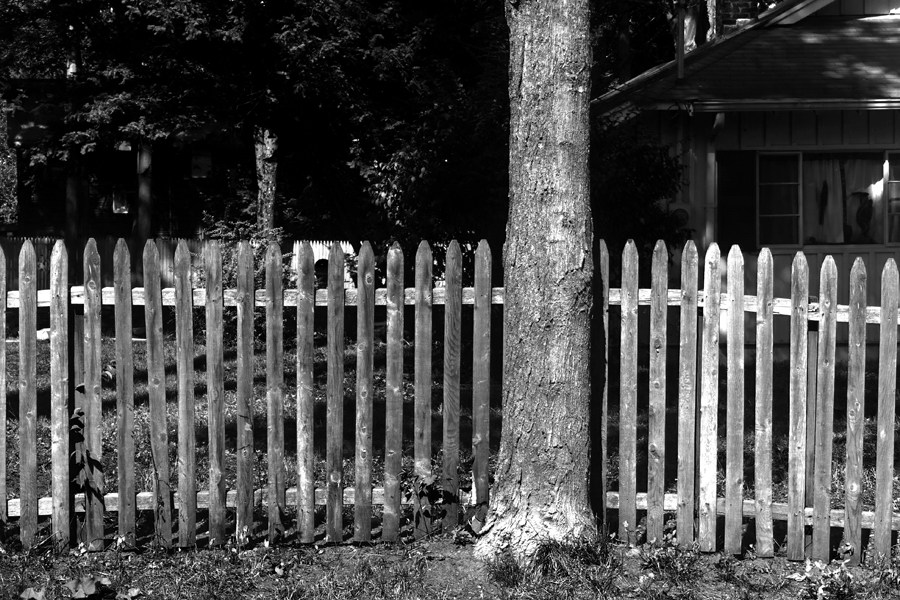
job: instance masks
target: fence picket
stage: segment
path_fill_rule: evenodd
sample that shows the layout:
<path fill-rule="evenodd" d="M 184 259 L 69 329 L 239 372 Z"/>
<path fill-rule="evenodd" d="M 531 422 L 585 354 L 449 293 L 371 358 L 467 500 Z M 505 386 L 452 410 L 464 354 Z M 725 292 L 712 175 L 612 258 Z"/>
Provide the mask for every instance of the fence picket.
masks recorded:
<path fill-rule="evenodd" d="M 253 250 L 247 240 L 239 242 L 236 280 L 237 292 L 237 367 L 236 414 L 237 462 L 236 485 L 237 489 L 236 506 L 236 538 L 239 546 L 246 544 L 249 536 L 253 533 L 253 462 L 255 457 L 253 428 L 254 416 L 253 382 L 254 376 L 254 303 L 255 294 Z"/>
<path fill-rule="evenodd" d="M 717 300 L 720 296 L 721 280 L 719 269 L 720 253 L 718 246 L 714 242 L 708 249 L 705 257 L 704 278 L 705 306 L 703 320 L 701 344 L 701 382 L 699 448 L 699 541 L 701 551 L 710 552 L 715 551 L 716 539 L 716 502 L 718 402 L 719 368 L 719 320 L 720 308 Z"/>
<path fill-rule="evenodd" d="M 314 258 L 312 248 L 309 242 L 305 242 L 295 251 L 297 258 L 298 292 L 297 323 L 297 461 L 298 465 L 297 496 L 298 528 L 301 543 L 313 543 L 315 534 L 315 486 L 314 471 L 315 459 L 313 439 L 314 415 L 314 337 L 315 277 Z"/>
<path fill-rule="evenodd" d="M 491 250 L 486 240 L 481 240 L 476 250 L 475 261 L 473 344 L 473 484 L 475 492 L 475 504 L 486 506 L 489 501 L 489 471 L 488 466 L 490 446 L 490 386 L 491 322 Z"/>
<path fill-rule="evenodd" d="M 151 449 L 154 472 L 154 520 L 156 544 L 166 548 L 172 547 L 172 508 L 168 458 L 168 436 L 166 422 L 166 407 L 164 358 L 164 342 L 162 328 L 162 298 L 160 284 L 159 254 L 156 244 L 152 240 L 145 244 L 143 255 L 145 298 L 145 311 L 147 342 L 147 362 Z"/>
<path fill-rule="evenodd" d="M 808 305 L 809 290 L 807 261 L 802 252 L 798 252 L 793 260 L 791 275 L 791 328 L 790 358 L 789 427 L 787 549 L 788 560 L 798 561 L 804 559 L 805 527 L 806 433 L 807 375 Z"/>
<path fill-rule="evenodd" d="M 758 556 L 767 558 L 774 556 L 772 511 L 772 407 L 773 385 L 772 381 L 773 357 L 773 266 L 772 255 L 768 248 L 763 248 L 759 254 L 757 274 L 757 296 L 758 306 L 756 336 L 756 395 L 755 418 L 755 440 L 754 444 L 755 464 L 754 470 L 756 503 L 755 508 L 756 538 L 756 551 Z"/>
<path fill-rule="evenodd" d="M 697 357 L 698 255 L 694 241 L 687 241 L 682 255 L 681 276 L 681 295 L 679 361 L 678 438 L 677 488 L 678 502 L 676 518 L 676 534 L 679 545 L 684 548 L 691 547 L 695 538 L 694 524 L 695 504 L 695 448 L 697 402 L 696 401 L 696 379 Z"/>
<path fill-rule="evenodd" d="M 6 500 L 8 496 L 7 472 L 7 417 L 8 413 L 7 404 L 7 344 L 6 340 L 7 332 L 6 326 L 7 300 L 7 261 L 5 251 L 0 246 L 0 331 L 2 335 L 0 339 L 0 541 L 5 540 L 5 532 L 8 521 L 8 508 Z M 11 273 L 10 276 L 17 276 L 17 273 Z"/>
<path fill-rule="evenodd" d="M 418 247 L 415 265 L 415 330 L 414 383 L 415 393 L 414 426 L 414 452 L 415 474 L 418 479 L 425 479 L 432 475 L 431 455 L 432 365 L 432 265 L 433 261 L 431 248 L 424 240 Z M 431 533 L 430 522 L 423 518 L 417 520 L 415 531 L 416 538 Z M 413 500 L 418 501 L 417 495 Z"/>
<path fill-rule="evenodd" d="M 821 267 L 819 292 L 821 317 L 817 367 L 817 400 L 814 486 L 813 537 L 812 558 L 826 562 L 830 560 L 830 518 L 831 498 L 835 363 L 836 339 L 837 269 L 833 258 L 829 254 Z"/>
<path fill-rule="evenodd" d="M 225 511 L 226 492 L 224 475 L 225 439 L 225 417 L 223 323 L 222 261 L 220 246 L 218 240 L 209 240 L 203 250 L 204 270 L 206 277 L 206 288 L 207 298 L 205 310 L 207 337 L 206 347 L 207 367 L 207 377 L 209 476 L 209 545 L 223 544 L 226 540 Z"/>
<path fill-rule="evenodd" d="M 403 333 L 404 311 L 404 256 L 401 248 L 396 241 L 389 250 L 387 260 L 387 312 L 386 419 L 384 475 L 385 485 L 385 500 L 383 515 L 382 539 L 386 541 L 396 541 L 399 537 L 399 524 L 401 497 L 400 479 L 402 452 L 403 406 Z"/>
<path fill-rule="evenodd" d="M 845 517 L 844 540 L 851 548 L 849 563 L 853 567 L 859 564 L 862 550 L 862 538 L 861 517 L 862 505 L 861 498 L 864 422 L 866 342 L 867 274 L 864 262 L 860 257 L 854 261 L 850 277 L 850 295 L 848 387 L 846 417 Z"/>
<path fill-rule="evenodd" d="M 68 358 L 68 258 L 64 243 L 58 240 L 53 249 L 50 264 L 51 281 L 50 338 L 51 437 L 52 489 L 51 495 L 53 500 L 52 525 L 55 547 L 59 549 L 68 548 L 70 537 L 70 476 L 69 453 Z"/>
<path fill-rule="evenodd" d="M 620 504 L 619 513 L 619 537 L 630 545 L 636 544 L 636 434 L 637 412 L 637 356 L 638 256 L 636 247 L 633 241 L 629 240 L 624 248 L 622 259 L 621 358 L 620 371 L 619 477 Z"/>
<path fill-rule="evenodd" d="M 38 505 L 37 489 L 36 420 L 37 403 L 36 388 L 36 313 L 37 309 L 36 292 L 36 261 L 34 249 L 30 241 L 25 240 L 19 255 L 19 287 L 20 297 L 19 320 L 19 473 L 21 505 L 19 523 L 21 543 L 24 549 L 28 549 L 34 544 L 37 527 Z"/>
<path fill-rule="evenodd" d="M 601 487 L 601 502 L 602 522 L 604 526 L 608 525 L 608 516 L 606 511 L 608 490 L 608 433 L 609 375 L 608 371 L 609 351 L 609 252 L 605 241 L 599 240 L 599 268 L 601 279 L 601 305 L 603 357 L 602 363 L 603 375 L 603 385 L 601 393 L 600 439 L 601 453 L 600 477 Z"/>
<path fill-rule="evenodd" d="M 898 273 L 897 266 L 893 258 L 889 258 L 885 263 L 882 273 L 881 307 L 882 311 L 880 335 L 878 403 L 876 457 L 875 526 L 872 533 L 875 556 L 891 557 L 891 531 L 894 448 L 894 433 L 896 387 L 897 328 L 898 292 Z"/>
<path fill-rule="evenodd" d="M 102 455 L 102 414 L 101 391 L 102 358 L 101 337 L 101 289 L 100 258 L 95 240 L 90 238 L 85 248 L 83 260 L 85 287 L 84 322 L 84 355 L 85 437 L 86 447 L 90 453 L 91 486 L 86 501 L 87 507 L 85 522 L 86 545 L 93 550 L 103 549 L 104 529 L 103 512 L 104 476 L 101 465 Z"/>
<path fill-rule="evenodd" d="M 663 542 L 663 505 L 665 486 L 665 442 L 666 408 L 666 344 L 668 256 L 668 250 L 664 241 L 658 240 L 652 256 L 651 279 L 649 390 L 648 441 L 647 525 L 646 534 L 648 542 L 655 540 L 658 545 Z"/>
<path fill-rule="evenodd" d="M 118 519 L 118 534 L 127 545 L 134 546 L 135 542 L 136 513 L 135 508 L 134 424 L 133 343 L 131 277 L 131 259 L 127 243 L 121 238 L 116 243 L 113 259 L 113 266 L 115 305 L 115 342 L 117 409 L 117 454 L 118 492 L 122 498 Z"/>
<path fill-rule="evenodd" d="M 446 511 L 442 525 L 444 531 L 452 531 L 457 526 L 459 519 L 459 447 L 460 395 L 461 334 L 462 280 L 462 263 L 461 250 L 457 241 L 453 239 L 447 250 L 445 268 L 444 349 L 443 408 L 443 462 L 442 466 L 443 490 L 443 503 Z"/>
<path fill-rule="evenodd" d="M 194 546 L 196 542 L 196 447 L 194 417 L 194 357 L 192 303 L 191 266 L 190 254 L 185 240 L 180 240 L 176 247 L 173 271 L 175 284 L 176 356 L 178 395 L 178 491 L 179 497 L 178 520 L 178 543 L 180 547 Z"/>
<path fill-rule="evenodd" d="M 738 245 L 733 245 L 729 251 L 727 267 L 728 310 L 727 325 L 727 368 L 726 479 L 725 487 L 726 503 L 725 528 L 725 552 L 734 555 L 741 555 L 742 535 L 743 450 L 744 420 L 744 265 L 743 256 Z"/>
<path fill-rule="evenodd" d="M 364 242 L 358 257 L 358 284 L 357 325 L 356 408 L 354 538 L 357 542 L 367 542 L 371 540 L 372 496 L 372 450 L 374 359 L 374 257 L 370 242 Z"/>
<path fill-rule="evenodd" d="M 343 387 L 344 365 L 344 272 L 344 254 L 340 245 L 335 242 L 330 252 L 328 262 L 328 310 L 327 353 L 328 360 L 327 371 L 326 398 L 327 406 L 326 463 L 327 484 L 326 537 L 329 542 L 338 543 L 342 541 L 342 536 L 343 448 L 343 414 L 344 392 Z"/>
<path fill-rule="evenodd" d="M 277 243 L 272 242 L 268 246 L 265 259 L 266 279 L 266 381 L 267 416 L 268 500 L 268 538 L 270 542 L 283 535 L 285 531 L 283 520 L 286 505 L 285 498 L 286 493 L 284 460 L 283 367 L 283 289 L 282 277 L 283 271 L 281 250 Z"/>

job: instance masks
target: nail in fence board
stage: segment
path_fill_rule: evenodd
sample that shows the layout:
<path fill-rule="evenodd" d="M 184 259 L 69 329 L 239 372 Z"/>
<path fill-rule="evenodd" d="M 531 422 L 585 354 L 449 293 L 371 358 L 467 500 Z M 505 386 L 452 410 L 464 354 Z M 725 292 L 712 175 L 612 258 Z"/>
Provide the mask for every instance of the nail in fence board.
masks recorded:
<path fill-rule="evenodd" d="M 176 361 L 178 392 L 178 492 L 183 501 L 178 511 L 178 546 L 183 547 L 195 546 L 196 540 L 196 456 L 194 394 L 194 353 L 191 297 L 191 264 L 190 253 L 183 239 L 177 245 L 175 254 L 174 271 L 176 305 L 175 309 L 176 327 Z"/>
<path fill-rule="evenodd" d="M 633 241 L 629 240 L 623 250 L 621 328 L 620 401 L 619 452 L 620 459 L 619 478 L 620 504 L 619 515 L 619 538 L 631 545 L 636 544 L 636 510 L 635 506 L 636 484 L 636 433 L 637 411 L 637 344 L 638 254 Z"/>
<path fill-rule="evenodd" d="M 859 564 L 862 550 L 862 538 L 861 517 L 862 505 L 861 498 L 865 393 L 866 331 L 865 315 L 867 304 L 867 275 L 865 265 L 861 258 L 857 258 L 852 267 L 850 279 L 850 295 L 848 383 L 846 417 L 845 514 L 844 540 L 853 549 L 849 559 L 851 567 Z"/>
<path fill-rule="evenodd" d="M 84 253 L 83 262 L 85 282 L 84 327 L 84 355 L 85 433 L 86 447 L 90 453 L 88 461 L 90 465 L 92 487 L 87 499 L 88 508 L 85 520 L 86 545 L 93 550 L 103 550 L 104 531 L 102 498 L 104 491 L 104 476 L 101 465 L 102 452 L 101 355 L 101 289 L 100 258 L 94 238 L 88 240 Z"/>
<path fill-rule="evenodd" d="M 432 476 L 431 455 L 431 441 L 432 343 L 432 252 L 427 242 L 422 241 L 418 248 L 415 267 L 415 335 L 414 378 L 415 397 L 414 422 L 414 453 L 415 475 L 419 480 Z M 416 523 L 415 537 L 422 537 L 430 532 L 430 525 L 424 518 Z"/>
<path fill-rule="evenodd" d="M 159 255 L 156 244 L 151 240 L 145 244 L 143 258 L 146 303 L 145 307 L 147 348 L 148 393 L 149 397 L 151 450 L 154 466 L 154 519 L 156 544 L 168 549 L 172 544 L 172 512 L 168 457 L 168 436 L 166 424 L 166 408 L 163 335 L 162 330 L 162 302 L 160 284 Z"/>
<path fill-rule="evenodd" d="M 226 490 L 224 477 L 225 437 L 225 418 L 223 325 L 222 263 L 221 249 L 217 240 L 210 240 L 206 243 L 203 255 L 207 292 L 206 315 L 207 394 L 208 408 L 209 491 L 210 495 L 209 520 L 209 545 L 223 544 L 227 537 L 225 523 L 226 516 L 225 505 Z"/>
<path fill-rule="evenodd" d="M 882 290 L 881 297 L 882 319 L 880 335 L 877 440 L 876 451 L 875 527 L 872 533 L 875 556 L 890 557 L 891 548 L 892 488 L 893 484 L 894 434 L 896 390 L 897 323 L 898 295 L 898 273 L 897 266 L 893 258 L 888 258 L 882 272 Z"/>
<path fill-rule="evenodd" d="M 314 467 L 315 460 L 313 434 L 314 420 L 314 329 L 315 283 L 314 258 L 312 248 L 308 241 L 298 247 L 294 245 L 297 257 L 298 285 L 297 327 L 297 441 L 298 483 L 297 504 L 299 537 L 302 543 L 310 543 L 314 542 L 315 490 Z"/>
<path fill-rule="evenodd" d="M 354 506 L 354 540 L 360 542 L 367 542 L 371 540 L 372 496 L 372 451 L 374 356 L 374 255 L 369 242 L 364 242 L 359 255 L 357 273 L 358 277 L 357 336 L 355 454 L 355 492 L 356 502 Z"/>
<path fill-rule="evenodd" d="M 27 550 L 34 544 L 37 529 L 38 501 L 37 493 L 36 420 L 36 291 L 35 277 L 36 263 L 34 250 L 30 241 L 25 240 L 19 255 L 19 287 L 21 298 L 19 314 L 19 439 L 21 515 L 19 521 L 20 537 L 23 548 Z"/>
<path fill-rule="evenodd" d="M 791 330 L 789 412 L 788 493 L 788 506 L 787 527 L 788 531 L 787 556 L 789 560 L 799 561 L 804 559 L 805 531 L 804 507 L 805 503 L 807 416 L 806 410 L 807 390 L 808 297 L 809 293 L 807 260 L 802 253 L 798 251 L 792 263 L 791 308 Z"/>
<path fill-rule="evenodd" d="M 396 541 L 399 537 L 399 524 L 401 497 L 400 479 L 402 451 L 403 401 L 403 346 L 404 312 L 403 293 L 404 287 L 404 256 L 399 244 L 395 242 L 388 252 L 387 265 L 387 286 L 386 413 L 385 456 L 384 462 L 385 476 L 385 502 L 383 514 L 383 527 L 382 538 L 386 541 Z"/>
<path fill-rule="evenodd" d="M 744 261 L 739 247 L 735 245 L 729 250 L 727 269 L 728 306 L 727 327 L 727 369 L 726 478 L 725 488 L 726 502 L 725 529 L 725 552 L 734 555 L 741 555 L 742 527 L 743 455 L 744 415 Z"/>
<path fill-rule="evenodd" d="M 756 387 L 754 467 L 756 504 L 755 520 L 756 526 L 756 552 L 759 557 L 774 557 L 773 528 L 771 507 L 772 501 L 772 409 L 773 387 L 772 377 L 773 345 L 773 264 L 771 252 L 765 247 L 759 254 L 757 269 L 757 288 L 758 306 L 756 336 Z"/>
<path fill-rule="evenodd" d="M 491 311 L 491 267 L 492 259 L 490 247 L 485 240 L 480 240 L 475 255 L 475 281 L 473 353 L 473 455 L 473 480 L 476 504 L 485 505 L 489 502 L 490 399 Z"/>
<path fill-rule="evenodd" d="M 663 499 L 665 483 L 665 432 L 666 410 L 666 344 L 668 255 L 668 250 L 664 242 L 660 240 L 656 245 L 652 256 L 650 324 L 649 403 L 648 428 L 648 471 L 647 494 L 648 503 L 646 536 L 648 541 L 663 542 Z"/>
<path fill-rule="evenodd" d="M 68 259 L 64 243 L 58 240 L 52 251 L 50 266 L 51 307 L 50 312 L 50 333 L 51 445 L 52 482 L 51 494 L 53 499 L 52 522 L 54 545 L 58 550 L 68 548 L 70 539 L 70 495 L 68 375 Z"/>
<path fill-rule="evenodd" d="M 266 281 L 266 382 L 267 420 L 268 497 L 275 500 L 268 503 L 268 538 L 270 542 L 284 535 L 285 528 L 283 523 L 285 503 L 284 431 L 283 396 L 283 311 L 282 254 L 277 243 L 272 242 L 268 246 L 265 259 Z"/>
<path fill-rule="evenodd" d="M 115 247 L 113 262 L 115 303 L 115 333 L 117 416 L 117 454 L 118 490 L 122 497 L 122 504 L 118 517 L 118 535 L 122 537 L 125 544 L 134 546 L 136 533 L 135 488 L 134 434 L 133 333 L 131 291 L 131 260 L 128 247 L 123 239 L 119 239 Z"/>
<path fill-rule="evenodd" d="M 254 259 L 252 250 L 248 241 L 241 241 L 238 246 L 237 289 L 237 388 L 236 393 L 237 437 L 237 464 L 236 483 L 237 489 L 236 512 L 236 537 L 239 545 L 245 544 L 253 531 L 253 462 L 255 458 L 253 426 L 254 418 L 253 386 L 254 356 Z"/>
<path fill-rule="evenodd" d="M 327 372 L 326 395 L 327 410 L 326 465 L 327 486 L 326 535 L 327 542 L 337 543 L 342 541 L 343 439 L 343 415 L 344 393 L 343 387 L 344 365 L 344 304 L 343 300 L 344 254 L 339 244 L 335 243 L 330 252 L 328 262 L 328 291 Z"/>
<path fill-rule="evenodd" d="M 453 531 L 458 524 L 459 516 L 459 442 L 461 337 L 461 315 L 462 265 L 461 250 L 457 241 L 453 240 L 447 250 L 445 274 L 444 339 L 443 415 L 443 455 L 442 472 L 443 504 L 446 511 L 443 520 L 442 527 L 445 532 Z"/>
<path fill-rule="evenodd" d="M 680 546 L 684 548 L 690 547 L 695 540 L 694 521 L 696 499 L 695 488 L 696 417 L 697 353 L 698 254 L 693 241 L 688 241 L 682 254 L 679 362 L 678 434 L 677 492 L 679 497 L 676 518 L 676 535 Z"/>

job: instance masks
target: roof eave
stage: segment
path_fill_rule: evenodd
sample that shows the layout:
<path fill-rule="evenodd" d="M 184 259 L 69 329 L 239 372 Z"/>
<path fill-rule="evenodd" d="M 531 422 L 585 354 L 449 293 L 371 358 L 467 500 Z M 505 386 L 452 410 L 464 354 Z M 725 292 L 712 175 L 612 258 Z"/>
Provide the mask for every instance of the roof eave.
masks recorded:
<path fill-rule="evenodd" d="M 766 111 L 805 111 L 828 110 L 900 110 L 900 98 L 862 99 L 804 99 L 787 98 L 773 100 L 751 99 L 747 100 L 719 99 L 706 99 L 662 101 L 641 104 L 640 108 L 644 110 L 667 111 L 687 110 L 694 112 L 743 112 Z"/>

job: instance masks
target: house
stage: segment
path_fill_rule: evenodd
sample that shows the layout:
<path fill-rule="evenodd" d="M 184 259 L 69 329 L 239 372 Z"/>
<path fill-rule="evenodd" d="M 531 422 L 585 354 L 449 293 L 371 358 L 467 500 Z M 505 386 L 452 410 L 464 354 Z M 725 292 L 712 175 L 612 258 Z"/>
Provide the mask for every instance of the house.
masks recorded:
<path fill-rule="evenodd" d="M 846 304 L 849 298 L 848 275 L 855 257 L 863 257 L 868 268 L 869 304 L 880 305 L 880 274 L 888 257 L 900 261 L 900 14 L 900 0 L 788 0 L 757 16 L 737 23 L 743 25 L 683 56 L 682 77 L 677 59 L 644 73 L 595 101 L 603 115 L 638 124 L 680 153 L 688 181 L 668 208 L 685 212 L 701 257 L 712 242 L 718 243 L 724 257 L 735 243 L 745 252 L 747 294 L 755 293 L 755 258 L 760 248 L 769 246 L 775 259 L 775 297 L 789 297 L 790 265 L 797 251 L 803 250 L 810 264 L 810 294 L 817 295 L 819 266 L 828 254 L 837 262 L 840 283 L 838 301 Z M 718 0 L 718 18 L 748 8 L 747 1 Z"/>

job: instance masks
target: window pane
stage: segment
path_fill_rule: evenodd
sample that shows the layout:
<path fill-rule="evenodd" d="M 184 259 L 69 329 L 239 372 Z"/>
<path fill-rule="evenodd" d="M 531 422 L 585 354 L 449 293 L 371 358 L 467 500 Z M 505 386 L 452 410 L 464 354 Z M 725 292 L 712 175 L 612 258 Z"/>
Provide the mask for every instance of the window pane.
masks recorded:
<path fill-rule="evenodd" d="M 759 185 L 759 211 L 760 215 L 774 215 L 795 214 L 799 214 L 799 186 L 796 184 L 789 184 L 773 185 Z"/>
<path fill-rule="evenodd" d="M 759 179 L 760 183 L 799 183 L 799 163 L 797 155 L 759 155 Z"/>
<path fill-rule="evenodd" d="M 799 218 L 795 217 L 765 217 L 761 216 L 759 219 L 759 230 L 760 244 L 764 246 L 774 244 L 795 244 L 799 243 L 799 235 L 798 230 Z"/>
<path fill-rule="evenodd" d="M 896 154 L 889 154 L 889 162 L 890 166 L 889 173 L 889 180 L 895 180 L 900 181 L 900 155 Z"/>

